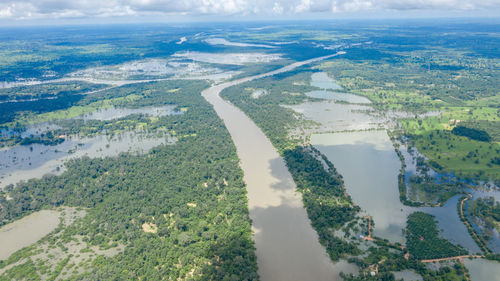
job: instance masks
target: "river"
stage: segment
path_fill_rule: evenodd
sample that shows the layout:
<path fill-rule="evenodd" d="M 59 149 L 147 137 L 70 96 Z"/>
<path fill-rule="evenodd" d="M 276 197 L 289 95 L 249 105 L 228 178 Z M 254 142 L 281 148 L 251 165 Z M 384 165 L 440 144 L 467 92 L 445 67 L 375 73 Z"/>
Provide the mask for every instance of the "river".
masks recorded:
<path fill-rule="evenodd" d="M 258 265 L 258 270 L 261 280 L 267 281 L 294 280 L 339 280 L 339 271 L 354 272 L 355 267 L 342 261 L 333 265 L 324 248 L 319 243 L 317 234 L 312 227 L 302 202 L 302 197 L 296 190 L 296 186 L 283 160 L 268 139 L 256 124 L 235 106 L 222 99 L 219 95 L 223 89 L 252 80 L 288 71 L 300 66 L 313 62 L 329 58 L 344 53 L 340 52 L 336 54 L 295 63 L 274 71 L 213 86 L 202 92 L 203 97 L 212 105 L 219 116 L 224 122 L 236 146 L 241 166 L 244 172 L 244 180 L 247 186 L 250 216 L 252 220 Z"/>

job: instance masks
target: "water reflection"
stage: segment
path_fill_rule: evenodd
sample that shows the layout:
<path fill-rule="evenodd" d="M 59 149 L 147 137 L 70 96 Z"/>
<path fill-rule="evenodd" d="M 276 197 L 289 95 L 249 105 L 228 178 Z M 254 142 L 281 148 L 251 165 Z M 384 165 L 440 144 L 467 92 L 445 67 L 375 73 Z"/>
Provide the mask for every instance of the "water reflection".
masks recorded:
<path fill-rule="evenodd" d="M 468 268 L 471 279 L 471 281 L 483 281 L 487 280 L 492 281 L 500 281 L 500 267 L 498 262 L 482 259 L 464 259 L 464 265 Z"/>
<path fill-rule="evenodd" d="M 372 216 L 375 223 L 374 235 L 385 238 L 393 242 L 404 242 L 403 230 L 406 226 L 406 218 L 411 211 L 400 203 L 397 179 L 398 172 L 401 165 L 398 158 L 393 149 L 392 144 L 385 131 L 370 131 L 366 132 L 339 133 L 333 134 L 315 134 L 311 136 L 311 144 L 321 151 L 332 162 L 344 179 L 346 188 L 356 204 Z"/>
<path fill-rule="evenodd" d="M 375 223 L 374 235 L 385 238 L 393 242 L 404 242 L 404 230 L 406 226 L 407 215 L 415 211 L 422 211 L 434 215 L 438 222 L 438 228 L 442 230 L 441 236 L 461 245 L 473 253 L 479 252 L 479 248 L 470 236 L 465 226 L 460 220 L 456 210 L 459 196 L 454 197 L 441 207 L 428 207 L 416 208 L 403 205 L 400 200 L 397 180 L 401 163 L 386 132 L 381 130 L 375 131 L 316 134 L 311 135 L 311 144 L 325 154 L 343 176 L 346 188 L 356 204 L 372 216 Z"/>

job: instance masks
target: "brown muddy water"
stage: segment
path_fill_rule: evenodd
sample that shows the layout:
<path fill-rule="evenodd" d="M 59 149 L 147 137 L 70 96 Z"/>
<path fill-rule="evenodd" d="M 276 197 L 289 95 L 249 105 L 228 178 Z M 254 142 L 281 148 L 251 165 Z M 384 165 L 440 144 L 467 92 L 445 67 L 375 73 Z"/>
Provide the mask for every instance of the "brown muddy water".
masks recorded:
<path fill-rule="evenodd" d="M 59 210 L 44 210 L 34 213 L 23 218 L 1 227 L 0 230 L 0 260 L 5 260 L 13 253 L 36 242 L 54 230 L 59 225 L 61 213 L 66 210 L 63 208 Z M 73 211 L 68 207 L 66 211 Z"/>
<path fill-rule="evenodd" d="M 234 81 L 214 86 L 201 92 L 205 99 L 213 105 L 217 113 L 223 120 L 235 143 L 247 186 L 250 214 L 253 224 L 254 237 L 260 278 L 265 281 L 296 280 L 339 280 L 338 272 L 356 272 L 356 267 L 344 261 L 332 263 L 323 247 L 319 243 L 317 234 L 313 229 L 303 205 L 301 195 L 296 190 L 296 186 L 283 160 L 262 131 L 241 111 L 237 107 L 222 99 L 218 94 L 225 88 L 255 79 L 288 71 L 302 65 L 333 56 L 331 55 L 293 64 L 271 72 Z"/>

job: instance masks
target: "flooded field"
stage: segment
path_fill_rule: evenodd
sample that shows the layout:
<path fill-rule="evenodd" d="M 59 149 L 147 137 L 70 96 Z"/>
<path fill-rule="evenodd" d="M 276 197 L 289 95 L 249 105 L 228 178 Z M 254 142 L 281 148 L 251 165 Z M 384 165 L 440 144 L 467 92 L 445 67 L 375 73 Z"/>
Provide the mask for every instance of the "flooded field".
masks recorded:
<path fill-rule="evenodd" d="M 462 246 L 472 253 L 479 253 L 480 249 L 470 235 L 458 215 L 457 206 L 460 195 L 455 196 L 447 201 L 442 207 L 424 207 L 420 208 L 404 206 L 400 201 L 397 179 L 401 167 L 401 163 L 385 130 L 376 131 L 358 131 L 376 128 L 387 128 L 391 126 L 390 118 L 396 118 L 407 115 L 390 113 L 391 117 L 381 116 L 371 111 L 369 106 L 342 104 L 331 102 L 307 102 L 290 108 L 304 114 L 306 118 L 321 123 L 317 128 L 313 128 L 312 132 L 338 132 L 332 133 L 312 134 L 310 142 L 324 154 L 334 165 L 343 176 L 346 188 L 356 204 L 372 216 L 375 223 L 374 234 L 394 242 L 404 242 L 404 232 L 407 216 L 411 213 L 417 211 L 423 211 L 435 216 L 442 236 L 454 243 Z M 486 275 L 491 276 L 500 269 L 499 265 L 483 259 L 465 262 L 467 266 L 471 271 L 472 280 L 485 280 Z M 409 153 L 403 146 L 401 150 L 405 159 L 407 176 L 414 173 L 419 173 L 416 163 L 416 158 L 421 155 L 416 152 Z M 410 271 L 395 272 L 395 277 L 407 280 L 422 280 L 420 276 Z M 430 117 L 439 114 L 438 112 L 429 112 Z M 429 171 L 432 176 L 438 175 L 433 171 Z M 499 192 L 493 192 L 497 198 Z M 340 132 L 353 130 L 355 132 Z M 334 84 L 331 88 L 337 88 Z"/>
<path fill-rule="evenodd" d="M 434 215 L 438 222 L 438 226 L 441 231 L 441 236 L 456 244 L 459 244 L 472 253 L 480 253 L 481 251 L 479 247 L 472 238 L 468 232 L 466 227 L 459 217 L 457 210 L 457 205 L 461 195 L 457 195 L 448 200 L 442 207 L 429 207 L 415 208 L 418 210 Z"/>
<path fill-rule="evenodd" d="M 173 55 L 172 57 L 189 59 L 197 62 L 214 63 L 236 65 L 242 65 L 246 63 L 267 63 L 273 61 L 282 59 L 280 54 L 254 53 L 215 53 L 193 52 L 181 52 Z"/>
<path fill-rule="evenodd" d="M 364 97 L 352 94 L 335 91 L 328 91 L 331 90 L 342 90 L 342 87 L 336 83 L 334 79 L 328 76 L 328 74 L 323 72 L 311 74 L 311 80 L 310 85 L 322 89 L 305 93 L 307 96 L 317 98 L 340 101 L 351 103 L 368 104 L 372 102 Z"/>
<path fill-rule="evenodd" d="M 36 242 L 54 230 L 59 224 L 61 219 L 68 224 L 76 218 L 83 216 L 84 212 L 78 211 L 74 208 L 60 208 L 56 210 L 44 210 L 34 213 L 12 223 L 5 225 L 0 228 L 0 260 L 5 260 L 13 253 Z"/>
<path fill-rule="evenodd" d="M 487 227 L 485 222 L 480 219 L 476 218 L 471 218 L 471 216 L 468 212 L 469 205 L 469 201 L 466 201 L 465 209 L 473 228 L 480 234 L 486 234 L 491 238 L 487 242 L 489 250 L 490 249 L 495 253 L 500 253 L 500 233 L 496 228 L 492 227 Z M 469 189 L 468 191 L 472 196 L 473 200 L 480 198 L 484 199 L 487 198 L 493 198 L 495 202 L 500 202 L 500 191 L 496 189 L 481 187 L 483 188 Z"/>
<path fill-rule="evenodd" d="M 64 163 L 69 160 L 85 156 L 92 157 L 100 157 L 115 156 L 123 152 L 141 153 L 146 152 L 152 148 L 161 144 L 174 143 L 175 139 L 165 134 L 144 134 L 133 132 L 126 132 L 113 136 L 109 136 L 102 135 L 94 137 L 71 137 L 62 143 L 54 146 L 48 146 L 40 144 L 34 144 L 27 146 L 18 146 L 0 151 L 0 189 L 10 184 L 14 184 L 22 180 L 27 180 L 33 178 L 40 178 L 47 174 L 61 174 L 65 169 Z"/>
<path fill-rule="evenodd" d="M 241 43 L 242 42 L 233 42 L 223 38 L 217 38 L 213 37 L 215 38 L 210 38 L 203 40 L 207 43 L 211 45 L 223 45 L 227 46 L 244 47 L 248 47 L 267 48 L 276 48 L 276 46 L 267 45 L 263 44 Z"/>
<path fill-rule="evenodd" d="M 367 104 L 371 103 L 370 100 L 364 97 L 346 93 L 329 91 L 319 90 L 317 91 L 313 91 L 305 93 L 306 95 L 310 97 L 323 99 L 330 100 L 341 101 L 349 103 L 362 104 Z"/>
<path fill-rule="evenodd" d="M 328 73 L 322 72 L 312 73 L 311 78 L 310 85 L 321 89 L 338 90 L 342 90 L 342 87 L 336 83 L 336 81 L 327 74 Z"/>
<path fill-rule="evenodd" d="M 464 263 L 468 269 L 471 277 L 471 281 L 486 281 L 484 280 L 493 281 L 500 281 L 500 266 L 498 262 L 482 259 L 464 259 Z"/>
<path fill-rule="evenodd" d="M 429 177 L 433 181 L 438 182 L 455 183 L 455 186 L 466 183 L 463 192 L 472 195 L 472 199 L 485 198 L 493 197 L 496 202 L 500 202 L 500 193 L 493 183 L 474 183 L 465 181 L 457 178 L 452 174 L 439 173 L 429 167 L 425 166 L 425 170 L 416 163 L 428 159 L 414 148 L 409 149 L 404 145 L 400 145 L 399 149 L 403 156 L 406 165 L 405 172 L 405 181 L 408 190 L 407 194 L 411 200 L 420 201 L 418 200 L 432 201 L 437 199 L 418 189 L 412 188 L 412 183 L 409 178 L 416 175 L 422 177 Z M 479 248 L 474 241 L 468 238 L 469 235 L 463 233 L 463 224 L 457 217 L 446 215 L 454 213 L 460 196 L 458 195 L 447 201 L 442 208 L 424 208 L 430 213 L 436 216 L 440 222 L 440 225 L 443 230 L 443 235 L 451 241 L 457 243 L 461 241 L 465 248 L 473 252 L 479 252 Z M 496 253 L 500 253 L 500 234 L 496 228 L 488 228 L 481 219 L 473 218 L 468 213 L 468 207 L 471 201 L 465 201 L 465 212 L 473 226 L 478 233 L 486 232 L 490 239 L 487 246 Z"/>
<path fill-rule="evenodd" d="M 468 233 L 464 225 L 460 220 L 456 209 L 458 196 L 451 199 L 442 207 L 430 208 L 414 208 L 403 205 L 400 200 L 397 180 L 401 167 L 401 163 L 393 145 L 385 130 L 390 124 L 388 118 L 377 114 L 369 105 L 356 105 L 327 101 L 323 102 L 307 102 L 299 105 L 287 106 L 304 115 L 308 119 L 321 124 L 312 129 L 310 143 L 327 156 L 344 178 L 346 188 L 356 204 L 372 216 L 375 223 L 374 234 L 391 241 L 404 243 L 404 231 L 408 215 L 413 212 L 419 210 L 435 215 L 443 236 L 475 253 L 480 250 Z M 321 72 L 311 75 L 311 85 L 324 89 L 338 90 L 342 89 L 335 81 L 325 73 Z M 408 173 L 417 173 L 417 167 L 414 158 L 405 157 Z M 401 149 L 404 155 L 409 155 L 408 151 Z"/>
<path fill-rule="evenodd" d="M 92 158 L 101 157 L 115 156 L 123 152 L 143 153 L 160 144 L 175 143 L 175 138 L 164 132 L 157 132 L 153 133 L 128 131 L 114 135 L 99 135 L 90 137 L 70 136 L 64 136 L 64 142 L 54 145 L 33 144 L 29 145 L 19 145 L 12 147 L 7 147 L 0 150 L 0 188 L 33 178 L 40 178 L 47 174 L 61 174 L 65 169 L 65 163 L 69 160 L 87 156 Z M 157 107 L 152 106 L 139 108 L 122 108 L 116 107 L 104 108 L 76 117 L 85 121 L 94 120 L 107 121 L 121 118 L 135 114 L 140 114 L 158 117 L 170 115 L 183 114 L 183 111 L 176 111 L 176 105 L 166 105 Z M 17 135 L 21 137 L 38 136 L 46 131 L 62 128 L 54 124 L 46 122 L 29 126 L 26 130 L 20 132 L 1 128 L 0 133 L 4 136 Z"/>
<path fill-rule="evenodd" d="M 46 132 L 50 130 L 56 130 L 61 128 L 60 126 L 46 122 L 45 122 L 37 124 L 33 125 L 32 125 L 23 130 L 14 130 L 7 128 L 0 128 L 0 137 L 9 137 L 15 135 L 22 137 L 22 138 L 31 136 L 32 135 L 36 136 Z"/>
<path fill-rule="evenodd" d="M 297 112 L 303 114 L 306 118 L 322 124 L 313 128 L 314 131 L 319 132 L 350 131 L 364 130 L 382 128 L 384 125 L 381 119 L 364 113 L 364 111 L 372 111 L 371 107 L 362 105 L 344 104 L 336 103 L 332 101 L 326 101 L 322 102 L 308 102 L 298 105 L 282 105 L 285 107 L 290 108 Z"/>
<path fill-rule="evenodd" d="M 115 86 L 121 86 L 129 84 L 144 83 L 156 81 L 183 79 L 205 79 L 220 82 L 230 78 L 240 73 L 239 71 L 227 71 L 209 65 L 210 63 L 235 64 L 237 65 L 247 63 L 268 62 L 274 60 L 281 59 L 280 55 L 257 53 L 242 53 L 232 54 L 187 52 L 185 53 L 177 53 L 167 58 L 161 59 L 150 59 L 140 60 L 114 65 L 87 68 L 70 73 L 61 78 L 45 80 L 33 79 L 23 79 L 18 81 L 6 82 L 0 83 L 0 88 L 5 88 L 65 82 L 80 81 L 97 84 L 105 84 Z M 103 91 L 102 89 L 86 93 L 87 94 Z"/>
<path fill-rule="evenodd" d="M 205 66 L 195 62 L 188 62 L 169 59 L 148 59 L 144 60 L 134 61 L 117 65 L 89 68 L 71 73 L 67 76 L 70 78 L 90 79 L 101 80 L 128 80 L 151 79 L 191 76 L 200 76 L 210 74 L 214 74 L 223 72 L 223 70 L 213 67 Z"/>
<path fill-rule="evenodd" d="M 396 280 L 398 280 L 402 279 L 405 281 L 422 281 L 423 279 L 420 275 L 411 270 L 401 270 L 403 271 L 393 272 Z"/>
<path fill-rule="evenodd" d="M 81 116 L 81 119 L 86 120 L 94 120 L 107 121 L 122 118 L 127 116 L 136 114 L 140 114 L 157 117 L 165 116 L 170 115 L 182 114 L 182 111 L 175 111 L 176 105 L 166 105 L 168 106 L 157 107 L 149 106 L 151 107 L 133 108 L 121 108 L 115 107 L 100 109 L 96 111 Z"/>

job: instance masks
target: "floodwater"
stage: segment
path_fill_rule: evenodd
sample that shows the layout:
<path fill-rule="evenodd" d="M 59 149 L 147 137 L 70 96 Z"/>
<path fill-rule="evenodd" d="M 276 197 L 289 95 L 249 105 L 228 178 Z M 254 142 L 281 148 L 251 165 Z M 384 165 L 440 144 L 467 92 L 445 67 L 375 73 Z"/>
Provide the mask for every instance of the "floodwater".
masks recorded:
<path fill-rule="evenodd" d="M 459 217 L 457 210 L 457 205 L 461 195 L 456 195 L 450 199 L 441 207 L 427 207 L 419 208 L 417 209 L 435 216 L 438 222 L 438 226 L 441 231 L 441 236 L 453 243 L 462 245 L 466 249 L 472 253 L 480 253 L 481 251 L 479 247 L 472 238 L 468 232 L 466 227 Z"/>
<path fill-rule="evenodd" d="M 203 40 L 207 43 L 211 45 L 222 45 L 240 47 L 248 47 L 267 48 L 276 48 L 276 46 L 267 45 L 263 44 L 259 44 L 245 43 L 228 41 L 227 39 L 223 38 L 210 38 Z"/>
<path fill-rule="evenodd" d="M 362 105 L 344 104 L 336 103 L 332 101 L 325 101 L 323 102 L 307 102 L 297 105 L 281 105 L 304 115 L 308 119 L 312 120 L 321 124 L 318 128 L 314 128 L 315 131 L 328 132 L 341 131 L 366 130 L 380 128 L 384 125 L 381 119 L 364 113 L 364 111 L 372 111 L 371 107 Z"/>
<path fill-rule="evenodd" d="M 8 259 L 10 255 L 23 248 L 33 244 L 57 228 L 61 224 L 63 226 L 67 226 L 74 222 L 76 219 L 84 217 L 87 211 L 73 207 L 60 207 L 54 210 L 42 210 L 31 214 L 23 218 L 6 225 L 0 227 L 0 260 Z M 0 275 L 5 271 L 8 267 L 0 268 Z"/>
<path fill-rule="evenodd" d="M 469 220 L 474 228 L 480 233 L 485 233 L 489 235 L 490 239 L 487 243 L 489 248 L 495 253 L 500 253 L 500 235 L 499 231 L 495 228 L 488 228 L 482 220 L 478 219 L 472 219 L 469 214 Z M 472 199 L 475 200 L 479 198 L 486 198 L 493 197 L 496 202 L 500 202 L 500 191 L 489 188 L 488 189 L 484 188 L 473 189 L 467 191 L 473 195 Z M 467 200 L 465 205 L 467 214 L 468 207 L 471 200 Z"/>
<path fill-rule="evenodd" d="M 100 109 L 95 111 L 76 118 L 80 118 L 84 120 L 94 120 L 107 121 L 122 118 L 131 115 L 137 114 L 141 114 L 158 117 L 170 115 L 175 115 L 184 113 L 181 111 L 175 111 L 176 105 L 165 105 L 167 106 L 155 107 L 151 106 L 147 107 L 137 108 L 123 108 L 115 107 Z"/>
<path fill-rule="evenodd" d="M 336 83 L 337 82 L 326 73 L 324 72 L 316 72 L 318 73 L 313 73 L 311 76 L 311 80 L 310 85 L 321 89 L 340 90 L 342 89 L 342 87 Z"/>
<path fill-rule="evenodd" d="M 288 71 L 305 64 L 332 56 L 328 56 L 293 64 L 271 72 L 234 81 L 214 86 L 202 92 L 205 99 L 213 105 L 217 113 L 223 120 L 236 146 L 244 174 L 244 180 L 247 186 L 250 216 L 252 220 L 260 278 L 265 281 L 296 280 L 340 280 L 339 271 L 356 272 L 355 266 L 342 262 L 334 264 L 330 261 L 325 249 L 319 243 L 317 233 L 313 230 L 303 205 L 301 195 L 296 190 L 296 186 L 284 162 L 270 142 L 260 129 L 242 112 L 236 107 L 222 99 L 218 94 L 225 88 L 255 79 Z"/>
<path fill-rule="evenodd" d="M 349 103 L 350 103 L 368 104 L 372 102 L 368 99 L 364 97 L 351 94 L 347 93 L 328 91 L 322 90 L 319 90 L 315 91 L 311 91 L 304 94 L 310 97 L 330 100 L 343 101 Z"/>
<path fill-rule="evenodd" d="M 416 208 L 404 206 L 399 199 L 398 179 L 401 163 L 396 153 L 393 145 L 385 130 L 372 130 L 379 128 L 386 128 L 390 125 L 387 117 L 377 115 L 375 111 L 368 105 L 343 104 L 332 101 L 323 102 L 307 102 L 299 105 L 285 106 L 303 114 L 308 119 L 315 121 L 322 124 L 312 129 L 311 144 L 321 151 L 332 162 L 344 179 L 346 188 L 356 204 L 373 217 L 375 225 L 374 235 L 396 242 L 404 243 L 405 237 L 404 232 L 408 215 L 416 211 L 424 211 L 435 216 L 442 236 L 474 253 L 480 250 L 468 233 L 466 228 L 459 218 L 456 208 L 459 196 L 454 197 L 441 207 L 431 208 Z M 311 76 L 311 85 L 324 89 L 339 89 L 339 85 L 325 73 L 316 73 Z M 415 163 L 410 161 L 410 157 L 405 157 L 409 172 L 416 172 Z M 407 156 L 408 152 L 402 149 L 403 153 Z"/>
<path fill-rule="evenodd" d="M 329 91 L 327 90 L 342 90 L 342 87 L 336 83 L 336 82 L 333 78 L 329 77 L 327 73 L 323 72 L 313 73 L 311 76 L 311 80 L 310 85 L 323 89 L 305 93 L 307 96 L 317 98 L 332 100 L 342 101 L 350 103 L 368 104 L 372 102 L 365 97 L 360 96 L 352 94 L 339 92 Z"/>
<path fill-rule="evenodd" d="M 316 127 L 311 129 L 312 135 L 309 141 L 332 162 L 344 179 L 346 189 L 353 199 L 355 203 L 372 216 L 375 224 L 374 235 L 387 239 L 393 242 L 404 242 L 404 233 L 407 217 L 412 212 L 421 211 L 434 215 L 437 221 L 441 236 L 456 244 L 461 245 L 472 253 L 478 253 L 480 249 L 470 236 L 465 226 L 460 220 L 457 210 L 457 204 L 460 196 L 456 196 L 447 201 L 442 207 L 428 207 L 418 208 L 405 206 L 399 201 L 398 176 L 401 167 L 401 163 L 385 130 L 369 130 L 379 128 L 387 128 L 391 126 L 391 118 L 407 117 L 408 113 L 390 112 L 380 115 L 369 106 L 337 103 L 333 101 L 307 102 L 299 105 L 285 106 L 303 114 L 308 119 L 321 123 Z M 486 276 L 500 276 L 498 263 L 482 260 L 476 260 L 465 263 L 471 271 L 472 280 L 494 280 Z M 311 85 L 324 89 L 340 90 L 339 85 L 326 74 L 316 73 Z M 409 153 L 403 148 L 401 150 L 405 156 L 407 167 L 409 173 L 417 173 L 414 157 L 408 157 Z M 403 278 L 407 280 L 422 280 L 419 275 L 411 271 L 402 271 L 395 274 L 397 278 Z M 437 115 L 441 112 L 430 112 L 419 115 L 419 118 Z M 314 97 L 325 98 L 327 91 L 323 91 Z M 474 196 L 479 196 L 476 190 Z"/>
<path fill-rule="evenodd" d="M 500 264 L 497 262 L 484 259 L 464 259 L 464 263 L 468 269 L 472 281 L 500 281 Z"/>
<path fill-rule="evenodd" d="M 479 252 L 479 248 L 470 236 L 465 226 L 461 221 L 456 210 L 459 196 L 455 196 L 449 200 L 441 207 L 427 207 L 417 208 L 405 206 L 399 201 L 398 176 L 401 164 L 390 139 L 385 131 L 380 130 L 376 131 L 366 131 L 322 134 L 312 134 L 311 139 L 311 144 L 321 151 L 332 162 L 344 179 L 346 188 L 356 204 L 372 216 L 375 223 L 374 235 L 385 238 L 393 242 L 404 242 L 404 235 L 403 231 L 406 227 L 407 216 L 415 211 L 422 211 L 435 216 L 442 236 L 454 243 L 459 244 L 473 253 Z"/>
<path fill-rule="evenodd" d="M 243 65 L 249 63 L 267 63 L 278 60 L 282 59 L 282 54 L 264 53 L 218 53 L 198 52 L 194 51 L 190 52 L 179 52 L 172 55 L 172 57 L 177 58 L 187 59 L 198 62 L 213 63 L 223 64 L 238 65 Z"/>
<path fill-rule="evenodd" d="M 115 156 L 122 152 L 128 152 L 141 153 L 161 144 L 171 143 L 176 140 L 167 134 L 161 133 L 152 134 L 130 131 L 111 136 L 100 135 L 93 137 L 87 137 L 69 136 L 64 142 L 52 146 L 40 144 L 35 144 L 24 146 L 16 146 L 0 150 L 0 189 L 9 184 L 14 184 L 22 180 L 27 180 L 33 178 L 40 178 L 47 173 L 60 174 L 65 170 L 64 163 L 71 159 L 78 158 L 83 156 L 94 157 L 100 157 Z M 183 111 L 175 111 L 176 105 L 167 105 L 156 107 L 151 106 L 133 109 L 113 107 L 105 108 L 77 117 L 86 121 L 91 120 L 107 121 L 124 117 L 134 114 L 143 114 L 158 117 L 169 115 L 183 114 Z M 39 135 L 47 131 L 60 128 L 59 126 L 49 123 L 43 123 L 30 126 L 21 133 L 6 129 L 0 129 L 0 134 L 7 136 L 14 134 L 26 137 L 33 135 Z"/>
<path fill-rule="evenodd" d="M 8 149 L 0 150 L 0 189 L 10 184 L 14 184 L 22 180 L 27 180 L 33 178 L 40 178 L 47 174 L 61 174 L 65 169 L 64 163 L 71 159 L 87 156 L 92 158 L 99 157 L 115 156 L 122 152 L 126 152 L 141 153 L 161 144 L 172 143 L 175 139 L 165 134 L 158 134 L 152 135 L 133 132 L 126 132 L 110 137 L 102 135 L 94 137 L 72 137 L 60 144 L 52 146 L 48 146 L 40 144 L 34 144 L 27 146 L 16 146 Z"/>
<path fill-rule="evenodd" d="M 448 215 L 454 213 L 460 196 L 455 196 L 446 202 L 442 208 L 422 208 L 427 212 L 435 215 L 439 222 L 440 227 L 443 231 L 443 236 L 453 242 L 461 244 L 467 249 L 472 252 L 479 252 L 480 250 L 476 243 L 470 239 L 468 234 L 464 233 L 463 229 L 466 228 L 457 216 Z M 422 173 L 417 167 L 416 160 L 417 156 L 426 159 L 416 148 L 412 148 L 410 153 L 405 145 L 400 145 L 400 151 L 403 155 L 406 164 L 405 173 L 405 180 L 410 198 L 420 200 L 425 194 L 413 189 L 409 177 L 412 175 L 426 175 L 438 181 L 443 181 L 444 174 L 437 172 L 431 168 Z M 474 228 L 481 234 L 485 230 L 490 237 L 488 243 L 488 247 L 496 253 L 500 253 L 500 235 L 496 228 L 487 229 L 482 221 L 471 219 L 469 215 L 469 220 Z M 484 184 L 480 183 L 476 185 L 472 184 L 475 188 L 466 188 L 466 192 L 472 194 L 474 200 L 478 198 L 493 197 L 498 202 L 500 202 L 500 192 L 492 188 L 487 188 Z M 457 182 L 461 180 L 453 176 L 453 173 L 446 176 L 445 182 Z M 467 215 L 470 201 L 466 201 L 465 206 L 465 210 Z"/>
<path fill-rule="evenodd" d="M 32 214 L 14 222 L 1 227 L 0 230 L 0 260 L 5 260 L 12 254 L 17 251 L 34 243 L 55 229 L 59 224 L 59 218 L 60 212 L 53 210 L 43 210 Z"/>
<path fill-rule="evenodd" d="M 346 188 L 356 204 L 372 216 L 375 223 L 374 235 L 388 239 L 393 242 L 404 242 L 403 230 L 406 226 L 406 219 L 411 211 L 402 204 L 399 199 L 398 182 L 398 175 L 401 165 L 390 140 L 385 131 L 370 131 L 328 134 L 312 134 L 311 143 L 332 162 L 344 179 Z"/>
<path fill-rule="evenodd" d="M 38 136 L 50 130 L 54 130 L 61 129 L 61 127 L 57 125 L 46 122 L 42 123 L 36 124 L 28 127 L 28 128 L 21 130 L 17 131 L 12 129 L 6 128 L 0 128 L 0 137 L 4 138 L 2 137 L 18 136 L 23 138 L 32 136 Z"/>
<path fill-rule="evenodd" d="M 411 270 L 401 270 L 403 271 L 393 272 L 396 280 L 398 280 L 402 279 L 405 281 L 422 281 L 423 279 L 420 275 L 415 272 Z"/>
<path fill-rule="evenodd" d="M 22 79 L 17 81 L 7 82 L 0 82 L 0 88 L 11 88 L 15 87 L 55 83 L 80 81 L 97 84 L 105 84 L 115 87 L 131 84 L 135 84 L 178 79 L 183 80 L 212 80 L 218 82 L 229 79 L 242 72 L 236 71 L 225 71 L 216 67 L 203 66 L 195 61 L 206 61 L 212 63 L 243 64 L 249 62 L 268 62 L 273 60 L 282 59 L 279 54 L 274 55 L 270 54 L 256 53 L 249 54 L 241 53 L 231 55 L 218 53 L 207 53 L 189 52 L 187 53 L 177 53 L 173 55 L 168 59 L 149 59 L 129 62 L 117 65 L 112 65 L 97 67 L 93 67 L 77 71 L 60 78 L 46 80 L 28 79 Z M 91 94 L 108 89 L 110 87 L 88 92 L 82 94 Z M 192 62 L 186 62 L 185 58 L 192 60 Z"/>

